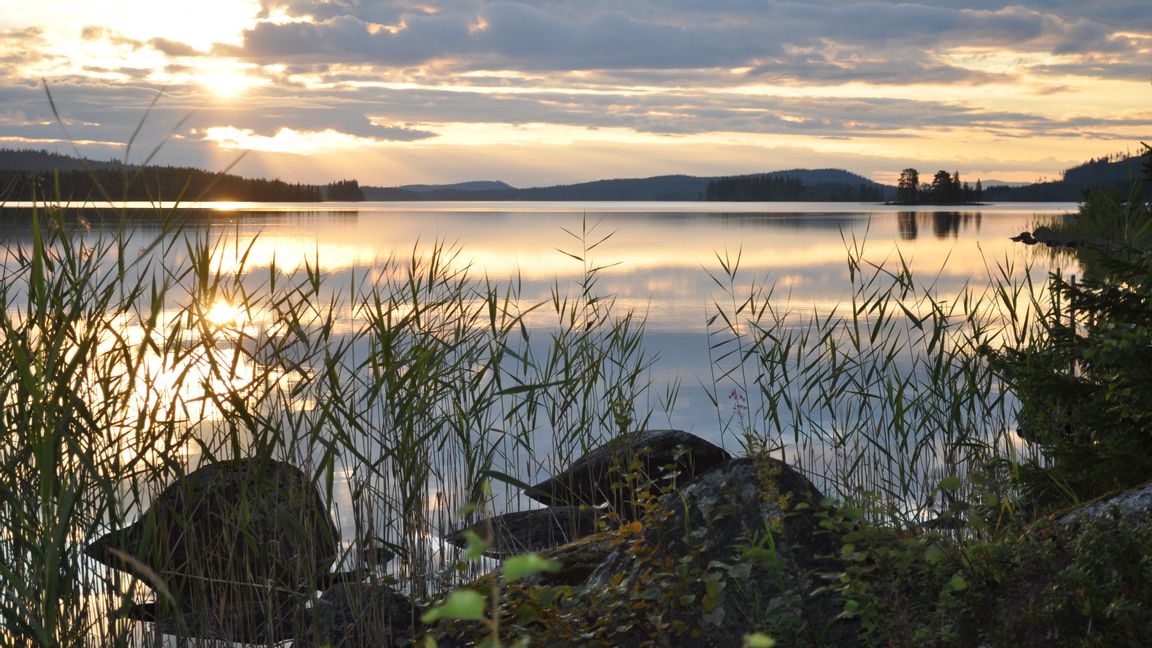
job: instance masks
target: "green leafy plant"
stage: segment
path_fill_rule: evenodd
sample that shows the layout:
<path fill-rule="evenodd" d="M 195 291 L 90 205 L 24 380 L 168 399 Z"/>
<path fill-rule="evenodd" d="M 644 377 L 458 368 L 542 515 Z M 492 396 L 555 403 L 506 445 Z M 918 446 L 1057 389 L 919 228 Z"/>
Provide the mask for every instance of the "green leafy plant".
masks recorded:
<path fill-rule="evenodd" d="M 1147 203 L 1117 203 L 1096 193 L 1082 206 L 1080 220 L 1094 220 L 1101 238 L 1083 252 L 1090 271 L 1079 283 L 1059 275 L 1051 276 L 1051 306 L 1042 312 L 1040 335 L 1030 344 L 1006 347 L 995 356 L 998 367 L 1013 386 L 1021 402 L 1018 416 L 1021 435 L 1041 447 L 1044 461 L 1024 462 L 1019 472 L 1030 499 L 1044 510 L 1065 506 L 1152 479 L 1152 462 L 1146 450 L 1152 439 L 1152 396 L 1147 387 L 1152 381 L 1152 251 L 1131 244 L 1152 225 Z"/>

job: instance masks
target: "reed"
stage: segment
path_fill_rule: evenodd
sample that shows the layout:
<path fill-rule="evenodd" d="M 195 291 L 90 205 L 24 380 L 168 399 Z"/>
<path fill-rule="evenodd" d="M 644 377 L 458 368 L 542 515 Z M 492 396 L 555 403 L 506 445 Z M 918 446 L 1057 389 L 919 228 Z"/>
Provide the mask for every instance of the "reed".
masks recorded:
<path fill-rule="evenodd" d="M 776 296 L 774 286 L 765 280 L 748 280 L 741 272 L 738 255 L 718 256 L 719 270 L 711 275 L 718 289 L 707 327 L 713 372 L 710 396 L 725 434 L 735 435 L 749 451 L 768 451 L 807 472 L 833 498 L 863 506 L 885 522 L 913 525 L 950 510 L 950 495 L 938 487 L 944 479 L 957 477 L 1035 450 L 1021 445 L 1015 434 L 1015 399 L 988 359 L 988 349 L 1025 344 L 1036 331 L 1036 316 L 1046 308 L 1027 268 L 1017 269 L 1006 261 L 991 269 L 985 283 L 967 286 L 956 295 L 940 296 L 934 283 L 914 276 L 902 255 L 885 263 L 868 261 L 864 241 L 845 240 L 850 283 L 847 301 L 825 310 L 803 310 Z"/>
<path fill-rule="evenodd" d="M 457 551 L 440 545 L 439 534 L 470 522 L 456 512 L 510 507 L 512 475 L 535 475 L 567 462 L 578 452 L 647 420 L 642 407 L 651 360 L 643 349 L 643 323 L 597 293 L 592 224 L 575 234 L 583 245 L 571 254 L 586 265 L 573 295 L 557 283 L 549 303 L 524 305 L 516 280 L 502 284 L 474 276 L 458 249 L 440 245 L 357 269 L 346 285 L 334 286 L 313 258 L 296 270 L 250 262 L 254 242 L 236 234 L 187 226 L 174 209 L 155 230 L 133 227 L 125 214 L 99 216 L 117 224 L 89 229 L 62 211 L 38 205 L 22 225 L 9 231 L 0 296 L 0 392 L 4 404 L 0 488 L 2 645 L 123 645 L 136 641 L 131 625 L 111 613 L 144 594 L 141 583 L 85 559 L 80 548 L 102 533 L 134 521 L 163 487 L 208 462 L 237 457 L 271 457 L 303 467 L 339 519 L 345 550 L 338 569 L 362 568 L 363 549 L 383 543 L 401 556 L 390 575 L 417 597 L 456 578 Z M 527 324 L 528 315 L 553 323 L 541 328 Z"/>

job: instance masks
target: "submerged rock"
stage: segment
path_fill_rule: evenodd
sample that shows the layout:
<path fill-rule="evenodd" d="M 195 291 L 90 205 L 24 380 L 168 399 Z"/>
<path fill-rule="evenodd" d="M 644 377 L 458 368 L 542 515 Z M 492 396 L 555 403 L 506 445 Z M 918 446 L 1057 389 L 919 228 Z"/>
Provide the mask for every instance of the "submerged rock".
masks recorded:
<path fill-rule="evenodd" d="M 420 608 L 404 595 L 381 583 L 350 582 L 335 585 L 325 591 L 311 608 L 308 626 L 299 630 L 293 642 L 294 648 L 388 648 L 410 645 L 419 626 Z"/>
<path fill-rule="evenodd" d="M 474 532 L 486 541 L 487 547 L 484 554 L 497 559 L 520 553 L 536 552 L 566 544 L 579 538 L 596 532 L 599 512 L 589 507 L 560 506 L 540 509 L 534 509 L 504 514 L 451 533 L 445 539 L 459 547 L 467 547 L 466 531 Z"/>
<path fill-rule="evenodd" d="M 194 636 L 260 641 L 287 636 L 286 622 L 315 591 L 320 578 L 329 572 L 336 557 L 338 533 L 323 501 L 305 474 L 289 464 L 273 460 L 239 459 L 208 464 L 173 482 L 155 498 L 146 512 L 132 525 L 104 535 L 85 548 L 85 553 L 101 562 L 134 575 L 158 592 L 152 613 L 163 630 Z"/>
<path fill-rule="evenodd" d="M 121 612 L 125 618 L 152 623 L 161 634 L 223 642 L 239 642 L 249 644 L 266 644 L 277 643 L 293 637 L 295 628 L 301 621 L 304 613 L 297 601 L 284 598 L 254 596 L 248 599 L 233 596 L 215 605 L 194 607 L 190 605 L 175 606 L 165 601 L 134 604 Z"/>
<path fill-rule="evenodd" d="M 644 430 L 618 437 L 584 455 L 564 471 L 526 490 L 526 495 L 546 505 L 591 506 L 609 503 L 613 509 L 626 514 L 636 500 L 635 493 L 637 487 L 656 486 L 657 491 L 667 484 L 662 478 L 671 477 L 683 481 L 729 459 L 730 455 L 722 449 L 695 435 L 677 430 Z"/>

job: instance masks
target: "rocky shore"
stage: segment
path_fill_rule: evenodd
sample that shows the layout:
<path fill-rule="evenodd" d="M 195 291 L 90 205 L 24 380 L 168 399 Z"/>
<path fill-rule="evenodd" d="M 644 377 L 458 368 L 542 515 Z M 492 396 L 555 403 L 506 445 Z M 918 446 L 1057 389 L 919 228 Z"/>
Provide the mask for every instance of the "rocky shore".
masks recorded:
<path fill-rule="evenodd" d="M 1023 530 L 998 545 L 1042 552 L 1054 542 L 1063 548 L 1045 576 L 1032 562 L 985 560 L 1001 571 L 983 584 L 963 569 L 962 549 L 953 550 L 938 532 L 873 529 L 830 505 L 810 481 L 788 465 L 766 456 L 736 458 L 698 437 L 674 430 L 651 430 L 627 435 L 589 453 L 555 476 L 526 490 L 543 507 L 480 520 L 447 536 L 461 546 L 480 536 L 485 554 L 500 559 L 531 552 L 558 566 L 510 582 L 493 573 L 464 588 L 485 602 L 482 616 L 424 622 L 425 611 L 445 597 L 421 604 L 365 572 L 331 573 L 337 542 L 329 520 L 316 520 L 318 502 L 297 469 L 278 462 L 242 460 L 205 467 L 169 487 L 135 525 L 96 540 L 86 551 L 96 559 L 134 574 L 155 589 L 155 602 L 141 604 L 128 614 L 171 635 L 263 643 L 293 639 L 293 646 L 404 646 L 429 636 L 440 646 L 471 646 L 493 637 L 566 645 L 738 646 L 751 634 L 766 631 L 792 645 L 855 645 L 881 643 L 886 635 L 936 636 L 940 645 L 962 645 L 973 636 L 997 646 L 996 636 L 1026 638 L 1019 645 L 1036 645 L 1018 625 L 1033 622 L 1036 615 L 1013 604 L 1048 605 L 1045 592 L 1077 558 L 1078 538 L 1122 523 L 1126 533 L 1148 535 L 1152 485 L 1087 505 Z M 868 612 L 888 614 L 919 586 L 936 601 L 930 606 L 909 605 L 908 614 L 920 617 L 894 621 L 891 628 L 876 627 Z M 949 635 L 941 612 L 967 598 L 985 605 L 1003 605 L 1002 612 L 954 611 L 975 625 Z M 237 549 L 239 536 L 272 539 L 251 550 Z M 1121 561 L 1106 548 L 1093 561 Z M 1147 554 L 1136 559 L 1152 576 Z M 940 586 L 910 581 L 939 578 Z M 1068 637 L 1057 627 L 1044 636 Z M 884 598 L 856 600 L 861 592 Z M 886 595 L 878 585 L 898 588 Z"/>

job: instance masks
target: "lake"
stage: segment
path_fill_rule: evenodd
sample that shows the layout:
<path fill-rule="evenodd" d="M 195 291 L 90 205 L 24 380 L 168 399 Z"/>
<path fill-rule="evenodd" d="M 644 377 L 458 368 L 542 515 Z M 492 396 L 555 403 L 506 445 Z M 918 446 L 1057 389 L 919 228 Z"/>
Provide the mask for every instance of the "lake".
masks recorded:
<path fill-rule="evenodd" d="M 405 257 L 444 245 L 460 251 L 455 263 L 500 283 L 515 278 L 522 284 L 521 298 L 528 302 L 548 302 L 557 281 L 563 286 L 579 279 L 585 267 L 570 255 L 581 256 L 602 269 L 598 274 L 598 292 L 616 297 L 617 308 L 633 310 L 645 318 L 648 349 L 659 356 L 655 371 L 665 379 L 678 375 L 687 386 L 708 378 L 706 322 L 721 291 L 710 277 L 721 272 L 721 256 L 739 260 L 741 279 L 776 285 L 775 298 L 782 305 L 826 311 L 849 297 L 848 250 L 854 240 L 861 243 L 869 261 L 892 264 L 900 253 L 917 277 L 932 278 L 942 299 L 954 297 L 965 285 L 984 283 L 997 264 L 1007 261 L 1018 268 L 1033 260 L 1042 273 L 1052 269 L 1049 258 L 1008 239 L 1043 219 L 1077 210 L 1072 203 L 1020 203 L 958 208 L 907 207 L 843 203 L 446 203 L 205 204 L 188 206 L 213 210 L 210 216 L 197 222 L 246 251 L 246 271 L 259 272 L 274 260 L 281 268 L 296 269 L 313 260 L 335 285 L 345 281 L 347 275 L 392 256 Z M 695 408 L 696 399 L 686 390 L 670 424 L 707 435 L 716 418 Z M 607 239 L 585 255 L 581 245 Z M 221 261 L 224 267 L 237 263 L 234 255 Z M 587 241 L 579 240 L 582 227 L 590 230 Z"/>
<path fill-rule="evenodd" d="M 128 204 L 133 244 L 157 266 L 172 268 L 202 263 L 216 276 L 235 279 L 202 307 L 203 318 L 220 327 L 211 346 L 222 351 L 256 348 L 220 378 L 221 361 L 180 358 L 181 367 L 155 366 L 156 376 L 180 373 L 187 426 L 222 425 L 217 394 L 258 383 L 260 354 L 274 347 L 280 355 L 273 383 L 286 394 L 283 402 L 260 405 L 291 428 L 298 462 L 320 462 L 335 433 L 372 465 L 371 470 L 341 462 L 333 497 L 345 540 L 367 515 L 381 534 L 414 553 L 435 551 L 434 535 L 458 524 L 454 512 L 489 469 L 529 482 L 555 471 L 588 438 L 555 431 L 596 423 L 606 428 L 650 416 L 648 426 L 686 429 L 740 454 L 750 434 L 772 438 L 777 450 L 834 489 L 864 486 L 913 500 L 956 467 L 951 426 L 989 432 L 1002 442 L 1011 428 L 1011 402 L 998 402 L 996 415 L 952 403 L 914 379 L 871 378 L 871 362 L 888 363 L 912 376 L 925 373 L 911 352 L 926 340 L 902 341 L 936 305 L 954 302 L 968 291 L 983 295 L 998 273 L 1020 280 L 1028 271 L 1041 284 L 1049 271 L 1078 272 L 1071 260 L 1059 269 L 1053 256 L 1008 240 L 1036 222 L 1075 212 L 1075 204 L 1014 204 L 940 208 L 831 203 L 451 203 L 191 204 L 187 228 L 167 232 L 151 208 Z M 447 273 L 466 272 L 473 282 L 501 293 L 514 286 L 516 325 L 529 340 L 511 350 L 500 366 L 544 364 L 557 329 L 577 337 L 590 312 L 579 304 L 609 310 L 608 326 L 631 311 L 643 325 L 639 349 L 619 348 L 599 358 L 607 368 L 638 362 L 643 369 L 627 392 L 578 391 L 584 398 L 639 397 L 627 413 L 612 410 L 616 403 L 582 403 L 551 392 L 537 411 L 526 414 L 518 386 L 503 385 L 504 400 L 469 430 L 469 420 L 447 424 L 459 440 L 389 431 L 400 418 L 467 408 L 468 403 L 436 401 L 406 414 L 361 384 L 387 328 L 361 336 L 353 332 L 366 313 L 340 294 L 366 295 L 364 284 L 437 251 Z M 803 336 L 802 320 L 852 317 L 851 301 L 870 294 L 861 276 L 899 283 L 905 269 L 931 294 L 926 301 L 907 291 L 890 329 L 877 326 L 846 363 L 842 349 L 803 357 L 807 373 L 777 376 L 762 359 L 772 349 L 743 346 L 758 333 L 758 318 L 780 317 L 776 333 Z M 308 293 L 318 318 L 301 329 L 328 336 L 317 342 L 277 330 L 285 316 L 274 307 L 233 312 L 246 294 L 256 294 L 274 284 L 272 266 L 283 276 L 314 276 L 323 287 Z M 324 345 L 340 345 L 352 340 L 330 381 L 349 396 L 335 406 L 323 405 Z M 84 211 L 75 223 L 86 239 L 120 226 L 120 210 Z M 0 234 L 7 242 L 6 273 L 31 235 L 25 221 L 4 220 Z M 449 361 L 480 368 L 435 379 L 446 384 L 489 377 L 493 369 L 474 356 L 448 356 Z M 430 476 L 401 463 L 394 447 L 413 442 L 411 455 L 438 466 Z M 532 506 L 503 482 L 492 501 L 495 510 Z M 454 320 L 432 337 L 486 326 L 481 318 Z M 381 503 L 372 511 L 359 510 L 358 486 L 380 493 Z M 183 241 L 190 238 L 208 242 L 211 259 L 199 258 Z M 894 417 L 884 390 L 915 406 Z M 395 303 L 380 311 L 377 324 L 407 315 Z M 182 293 L 178 288 L 160 321 L 178 317 Z M 835 384 L 841 371 L 856 381 L 817 396 L 811 390 Z M 396 388 L 412 375 L 416 354 L 403 361 Z M 866 329 L 881 315 L 874 307 L 856 313 Z M 847 327 L 813 348 L 826 348 L 853 334 Z M 455 443 L 464 449 L 446 460 L 430 458 Z M 140 334 L 140 322 L 123 323 L 126 339 Z M 560 384 L 541 377 L 542 393 Z M 156 401 L 152 383 L 140 403 Z M 865 481 L 836 481 L 847 471 Z M 761 297 L 750 306 L 743 300 L 756 289 Z M 193 462 L 199 447 L 181 447 Z M 893 441 L 876 440 L 897 428 Z"/>
<path fill-rule="evenodd" d="M 1077 210 L 1073 203 L 1016 203 L 963 207 L 907 207 L 855 203 L 591 203 L 413 203 L 187 203 L 185 209 L 208 211 L 196 224 L 235 243 L 232 250 L 245 250 L 245 271 L 256 274 L 273 262 L 290 271 L 312 261 L 338 286 L 350 274 L 393 256 L 406 257 L 443 245 L 459 251 L 455 264 L 469 267 L 471 274 L 502 282 L 515 277 L 522 284 L 521 298 L 528 302 L 548 302 L 557 281 L 569 285 L 580 277 L 585 267 L 570 255 L 582 256 L 604 269 L 598 273 L 598 292 L 615 297 L 617 308 L 634 310 L 646 320 L 647 348 L 659 357 L 654 369 L 661 383 L 678 375 L 686 386 L 708 379 L 706 323 L 719 292 L 711 276 L 721 272 L 721 257 L 738 259 L 741 279 L 775 284 L 775 299 L 783 306 L 827 310 L 849 297 L 847 251 L 854 240 L 862 244 L 869 261 L 891 263 L 900 253 L 917 277 L 932 277 L 942 300 L 954 297 L 965 285 L 984 283 L 996 264 L 1008 261 L 1018 267 L 1035 258 L 1041 271 L 1051 270 L 1049 258 L 1008 240 L 1037 221 Z M 669 424 L 710 436 L 716 420 L 687 388 Z M 220 251 L 219 268 L 234 269 L 239 257 Z M 147 228 L 151 206 L 129 203 Z M 607 239 L 585 255 L 581 245 Z M 580 241 L 581 228 L 589 229 L 588 241 Z"/>

